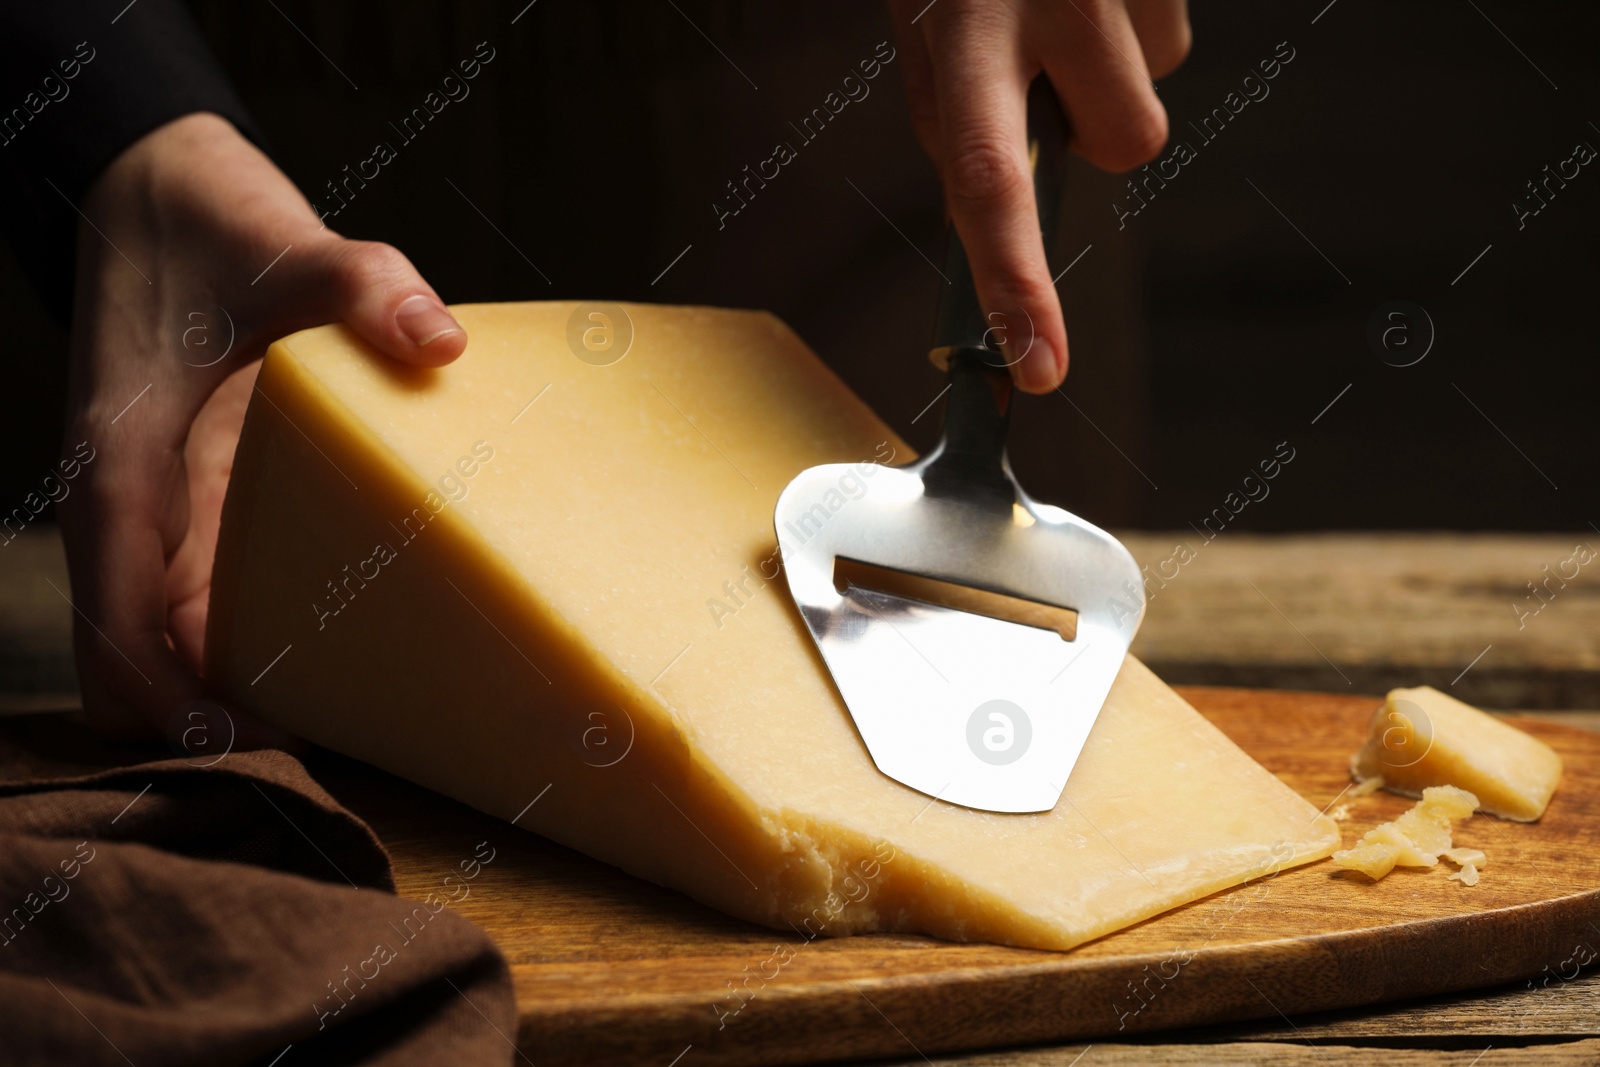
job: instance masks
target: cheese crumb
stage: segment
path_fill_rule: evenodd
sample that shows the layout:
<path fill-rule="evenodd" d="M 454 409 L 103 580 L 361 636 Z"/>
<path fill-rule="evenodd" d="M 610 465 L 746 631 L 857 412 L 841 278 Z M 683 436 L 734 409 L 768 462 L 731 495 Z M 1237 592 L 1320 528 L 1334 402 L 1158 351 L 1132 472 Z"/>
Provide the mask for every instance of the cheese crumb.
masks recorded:
<path fill-rule="evenodd" d="M 1359 781 L 1347 792 L 1348 798 L 1355 799 L 1369 795 L 1384 787 L 1385 781 L 1382 775 L 1375 775 Z"/>
<path fill-rule="evenodd" d="M 1352 848 L 1335 852 L 1332 858 L 1337 867 L 1361 872 L 1374 880 L 1382 879 L 1396 866 L 1430 867 L 1436 865 L 1441 854 L 1461 865 L 1462 869 L 1449 877 L 1473 886 L 1478 880 L 1477 865 L 1484 862 L 1484 854 L 1479 850 L 1453 847 L 1452 822 L 1469 818 L 1478 806 L 1477 796 L 1449 785 L 1424 788 L 1420 802 L 1392 821 L 1379 825 L 1362 836 Z"/>
<path fill-rule="evenodd" d="M 1479 880 L 1478 868 L 1484 864 L 1486 857 L 1482 851 L 1468 848 L 1452 848 L 1440 854 L 1460 866 L 1460 870 L 1449 875 L 1452 880 L 1457 880 L 1468 886 L 1475 886 Z"/>
<path fill-rule="evenodd" d="M 1480 850 L 1465 848 L 1453 848 L 1441 854 L 1446 858 L 1459 865 L 1464 866 L 1468 865 L 1479 866 L 1485 865 L 1486 855 Z"/>

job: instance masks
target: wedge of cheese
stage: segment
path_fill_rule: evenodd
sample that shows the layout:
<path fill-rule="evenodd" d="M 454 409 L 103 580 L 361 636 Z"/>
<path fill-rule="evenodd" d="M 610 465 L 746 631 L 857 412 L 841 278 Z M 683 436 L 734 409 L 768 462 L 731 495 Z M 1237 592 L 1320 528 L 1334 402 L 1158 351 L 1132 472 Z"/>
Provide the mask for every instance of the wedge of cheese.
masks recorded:
<path fill-rule="evenodd" d="M 1431 687 L 1394 689 L 1369 721 L 1367 737 L 1361 749 L 1352 757 L 1352 774 L 1359 782 L 1381 777 L 1383 789 L 1415 797 L 1429 786 L 1454 785 L 1477 796 L 1482 811 L 1519 821 L 1532 821 L 1542 816 L 1563 772 L 1560 757 L 1547 745 L 1528 734 Z"/>
<path fill-rule="evenodd" d="M 544 303 L 455 307 L 471 341 L 459 363 L 439 370 L 406 369 L 378 357 L 341 326 L 305 330 L 268 352 L 235 460 L 213 577 L 207 679 L 237 704 L 311 740 L 363 759 L 740 917 L 816 935 L 885 930 L 1064 949 L 1253 877 L 1326 856 L 1339 844 L 1336 826 L 1241 751 L 1136 660 L 1128 659 L 1059 803 L 1050 813 L 1005 816 L 956 807 L 905 788 L 876 771 L 779 577 L 772 515 L 777 494 L 802 467 L 831 462 L 907 461 L 912 454 L 784 325 L 765 313 L 665 307 Z"/>

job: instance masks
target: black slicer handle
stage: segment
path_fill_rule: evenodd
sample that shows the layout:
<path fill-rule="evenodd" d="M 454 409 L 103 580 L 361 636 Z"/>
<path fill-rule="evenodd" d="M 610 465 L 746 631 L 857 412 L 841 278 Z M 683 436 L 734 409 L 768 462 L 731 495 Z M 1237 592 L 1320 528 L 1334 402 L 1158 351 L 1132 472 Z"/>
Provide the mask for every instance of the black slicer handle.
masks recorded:
<path fill-rule="evenodd" d="M 1010 505 L 1017 491 L 1007 469 L 1005 451 L 1012 386 L 1008 365 L 1017 358 L 997 347 L 1002 336 L 1008 349 L 1017 343 L 1026 348 L 1028 323 L 990 323 L 983 314 L 963 245 L 953 225 L 949 229 L 944 275 L 949 280 L 939 304 L 931 361 L 949 374 L 941 451 L 923 475 L 930 492 L 937 492 L 942 483 L 967 493 L 978 490 Z M 1029 148 L 1042 234 L 1048 249 L 1062 193 L 1068 126 L 1052 86 L 1042 74 L 1030 87 L 1028 105 Z"/>

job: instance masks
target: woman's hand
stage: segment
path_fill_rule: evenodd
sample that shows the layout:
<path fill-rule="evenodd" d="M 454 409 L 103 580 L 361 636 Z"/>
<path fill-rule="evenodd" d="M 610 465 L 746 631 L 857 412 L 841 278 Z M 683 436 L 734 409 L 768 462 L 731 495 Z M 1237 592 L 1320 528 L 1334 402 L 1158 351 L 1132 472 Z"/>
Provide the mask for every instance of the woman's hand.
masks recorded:
<path fill-rule="evenodd" d="M 211 114 L 191 114 L 160 127 L 125 150 L 93 184 L 81 205 L 66 442 L 69 455 L 84 441 L 94 453 L 59 509 L 73 588 L 76 656 L 87 717 L 102 734 L 121 739 L 156 736 L 184 723 L 186 704 L 201 697 L 200 673 L 213 555 L 228 476 L 259 359 L 272 340 L 300 328 L 341 319 L 385 354 L 408 363 L 431 366 L 453 361 L 466 347 L 465 333 L 403 255 L 385 244 L 345 240 L 324 227 L 294 185 L 229 123 Z M 239 746 L 282 741 L 283 736 L 234 714 Z"/>
<path fill-rule="evenodd" d="M 1012 367 L 1019 388 L 1044 393 L 1060 385 L 1067 368 L 1067 332 L 1040 236 L 1028 162 L 1026 96 L 1030 82 L 1043 70 L 1054 87 L 1073 130 L 1072 146 L 1091 162 L 1109 171 L 1129 170 L 1151 160 L 1165 144 L 1168 121 L 1150 80 L 1174 70 L 1188 52 L 1190 37 L 1185 0 L 898 0 L 888 1 L 901 49 L 913 125 L 943 178 L 948 209 L 969 257 L 981 305 L 1016 337 L 1024 333 L 1018 323 L 1032 321 L 1032 349 Z"/>

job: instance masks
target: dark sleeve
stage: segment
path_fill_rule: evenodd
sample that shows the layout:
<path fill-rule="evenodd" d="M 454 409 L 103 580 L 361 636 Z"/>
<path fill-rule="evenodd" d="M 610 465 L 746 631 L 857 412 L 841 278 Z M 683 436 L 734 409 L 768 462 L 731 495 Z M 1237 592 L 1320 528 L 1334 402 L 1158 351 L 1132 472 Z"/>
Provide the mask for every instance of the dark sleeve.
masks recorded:
<path fill-rule="evenodd" d="M 258 143 L 262 140 L 180 0 L 6 0 L 0 7 L 0 226 L 51 313 L 65 323 L 70 316 L 77 207 L 92 182 L 121 151 L 153 129 L 191 112 L 217 112 Z"/>

